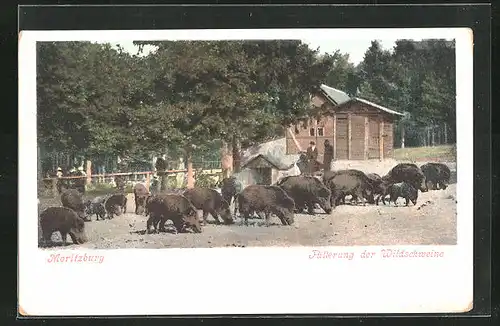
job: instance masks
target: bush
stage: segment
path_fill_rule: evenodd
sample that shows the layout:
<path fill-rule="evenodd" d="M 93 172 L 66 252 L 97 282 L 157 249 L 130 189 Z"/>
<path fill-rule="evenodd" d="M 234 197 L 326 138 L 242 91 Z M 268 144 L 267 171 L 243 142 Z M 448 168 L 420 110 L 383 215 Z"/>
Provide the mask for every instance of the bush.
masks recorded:
<path fill-rule="evenodd" d="M 117 188 L 111 184 L 107 183 L 97 183 L 86 186 L 86 193 L 94 195 L 98 195 L 105 194 L 113 192 L 117 190 Z M 126 193 L 132 193 L 133 191 L 133 185 L 129 184 L 125 186 L 124 191 Z"/>
<path fill-rule="evenodd" d="M 195 185 L 196 187 L 211 188 L 216 188 L 218 183 L 220 179 L 221 173 L 219 174 L 213 175 L 205 173 L 201 170 L 196 171 L 196 176 Z"/>

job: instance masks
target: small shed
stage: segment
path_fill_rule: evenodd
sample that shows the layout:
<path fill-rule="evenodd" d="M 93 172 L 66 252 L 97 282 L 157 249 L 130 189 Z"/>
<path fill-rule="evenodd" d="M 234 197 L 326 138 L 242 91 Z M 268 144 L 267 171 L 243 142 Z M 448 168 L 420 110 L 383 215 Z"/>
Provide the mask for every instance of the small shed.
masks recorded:
<path fill-rule="evenodd" d="M 344 92 L 321 84 L 321 91 L 312 98 L 312 104 L 317 107 L 322 105 L 327 107 L 326 113 L 319 119 L 311 119 L 307 125 L 299 125 L 295 126 L 293 135 L 287 134 L 287 154 L 295 154 L 299 152 L 298 144 L 305 149 L 312 140 L 317 144 L 319 159 L 321 161 L 324 153 L 324 141 L 328 139 L 333 147 L 334 160 L 360 160 L 393 158 L 393 125 L 396 120 L 404 115 L 403 114 L 358 97 L 350 97 Z"/>
<path fill-rule="evenodd" d="M 280 176 L 280 171 L 287 171 L 295 167 L 294 163 L 289 165 L 285 164 L 274 159 L 267 155 L 259 154 L 251 158 L 240 167 L 243 169 L 251 169 L 256 180 L 256 184 L 266 185 L 270 185 L 276 182 Z"/>

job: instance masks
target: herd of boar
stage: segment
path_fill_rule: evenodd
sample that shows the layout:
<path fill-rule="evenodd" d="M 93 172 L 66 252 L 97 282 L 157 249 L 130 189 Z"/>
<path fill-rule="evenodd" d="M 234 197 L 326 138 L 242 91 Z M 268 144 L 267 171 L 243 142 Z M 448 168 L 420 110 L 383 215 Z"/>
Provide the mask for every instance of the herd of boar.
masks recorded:
<path fill-rule="evenodd" d="M 326 214 L 330 214 L 335 207 L 345 202 L 345 197 L 351 195 L 351 203 L 365 202 L 378 205 L 380 201 L 385 205 L 387 201 L 395 205 L 398 198 L 404 198 L 408 207 L 410 201 L 416 206 L 419 191 L 424 192 L 430 190 L 446 189 L 450 180 L 450 170 L 446 165 L 439 163 L 427 163 L 420 167 L 411 163 L 400 163 L 393 168 L 383 177 L 373 173 L 369 174 L 354 169 L 326 171 L 321 178 L 303 175 L 285 177 L 273 185 L 250 185 L 244 188 L 235 177 L 226 178 L 220 182 L 221 193 L 213 189 L 196 187 L 192 189 L 155 194 L 151 194 L 142 183 L 134 186 L 135 214 L 148 216 L 146 227 L 147 232 L 165 231 L 165 222 L 171 219 L 176 232 L 203 232 L 197 212 L 203 211 L 203 225 L 210 214 L 218 224 L 232 224 L 238 211 L 245 225 L 249 225 L 247 220 L 255 214 L 264 219 L 269 227 L 270 215 L 275 214 L 283 225 L 293 225 L 295 213 L 301 213 L 305 210 L 314 216 L 314 210 L 318 205 Z M 41 213 L 40 218 L 43 240 L 49 242 L 53 232 L 60 231 L 64 245 L 68 233 L 76 245 L 88 241 L 85 232 L 85 221 L 90 221 L 92 216 L 96 214 L 96 219 L 111 219 L 126 212 L 127 198 L 124 193 L 116 193 L 94 198 L 93 200 L 83 201 L 81 193 L 74 189 L 64 190 L 61 196 L 62 207 L 49 207 Z M 234 202 L 234 214 L 231 213 L 230 206 Z"/>

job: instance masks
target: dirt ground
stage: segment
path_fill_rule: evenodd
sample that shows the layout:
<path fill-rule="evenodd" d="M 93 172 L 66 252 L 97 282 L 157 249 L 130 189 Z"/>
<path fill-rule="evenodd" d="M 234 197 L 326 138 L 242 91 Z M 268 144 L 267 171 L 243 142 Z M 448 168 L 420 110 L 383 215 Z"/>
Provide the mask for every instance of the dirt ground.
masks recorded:
<path fill-rule="evenodd" d="M 277 217 L 270 218 L 273 224 L 269 227 L 264 226 L 264 220 L 258 219 L 249 220 L 249 226 L 242 225 L 241 219 L 236 218 L 236 223 L 230 226 L 210 224 L 213 220 L 209 216 L 209 224 L 203 227 L 203 233 L 172 234 L 168 232 L 153 234 L 145 234 L 147 217 L 134 215 L 134 201 L 131 193 L 128 197 L 127 213 L 110 220 L 95 221 L 95 214 L 90 222 L 86 222 L 86 231 L 89 238 L 89 242 L 79 246 L 72 244 L 69 235 L 67 249 L 89 248 L 94 249 L 129 248 L 198 248 L 238 246 L 250 247 L 265 246 L 347 246 L 358 245 L 362 246 L 373 245 L 455 245 L 457 240 L 456 199 L 456 182 L 444 190 L 435 190 L 419 194 L 417 205 L 404 206 L 404 199 L 400 198 L 398 202 L 399 207 L 392 205 L 343 205 L 336 207 L 330 215 L 318 210 L 316 215 L 296 214 L 294 226 L 282 226 Z M 40 211 L 49 206 L 60 206 L 60 199 L 40 199 Z M 59 233 L 53 233 L 53 241 L 60 242 Z"/>

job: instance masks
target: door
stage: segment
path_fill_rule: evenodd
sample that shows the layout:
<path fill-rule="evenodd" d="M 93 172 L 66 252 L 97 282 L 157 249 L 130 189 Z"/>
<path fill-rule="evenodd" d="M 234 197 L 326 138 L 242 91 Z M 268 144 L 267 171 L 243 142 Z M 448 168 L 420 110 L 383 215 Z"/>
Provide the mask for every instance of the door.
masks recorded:
<path fill-rule="evenodd" d="M 368 155 L 368 159 L 376 159 L 380 158 L 379 141 L 379 121 L 373 117 L 370 117 L 369 124 L 369 138 Z"/>
<path fill-rule="evenodd" d="M 342 115 L 338 114 L 336 120 L 337 118 L 336 125 L 336 130 L 334 131 L 336 134 L 336 156 L 335 156 L 337 160 L 348 160 L 348 120 L 347 115 Z"/>

